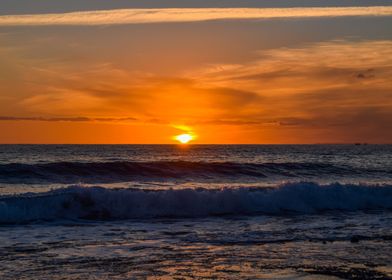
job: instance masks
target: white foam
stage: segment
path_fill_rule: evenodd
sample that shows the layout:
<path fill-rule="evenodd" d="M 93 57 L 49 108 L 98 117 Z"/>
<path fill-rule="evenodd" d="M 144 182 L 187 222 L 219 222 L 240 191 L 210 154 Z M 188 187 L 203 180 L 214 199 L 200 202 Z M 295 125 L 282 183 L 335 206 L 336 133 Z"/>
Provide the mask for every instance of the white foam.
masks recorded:
<path fill-rule="evenodd" d="M 342 211 L 350 211 L 384 209 L 392 209 L 392 186 L 344 185 L 340 184 L 322 185 L 314 183 L 293 183 L 284 185 L 271 189 L 228 188 L 217 190 L 195 189 L 148 191 L 129 189 L 114 190 L 97 187 L 90 188 L 78 186 L 74 186 L 37 195 L 22 195 L 10 197 L 4 197 L 0 199 L 0 223 L 22 223 L 41 220 L 76 219 L 91 219 L 95 220 L 108 219 L 142 219 L 162 217 L 204 217 L 214 215 L 241 215 L 301 213 L 306 214 L 318 213 L 331 210 Z"/>

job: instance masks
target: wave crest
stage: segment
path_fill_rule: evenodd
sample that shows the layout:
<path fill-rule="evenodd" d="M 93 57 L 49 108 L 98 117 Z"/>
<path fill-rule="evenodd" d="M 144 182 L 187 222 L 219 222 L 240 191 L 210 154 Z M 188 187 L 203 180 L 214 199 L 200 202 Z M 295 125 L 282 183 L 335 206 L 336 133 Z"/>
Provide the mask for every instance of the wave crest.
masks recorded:
<path fill-rule="evenodd" d="M 99 187 L 87 187 L 73 186 L 37 195 L 27 194 L 0 198 L 0 224 L 8 224 L 23 223 L 35 221 L 51 221 L 65 219 L 114 220 L 121 219 L 143 219 L 169 217 L 175 218 L 196 217 L 204 217 L 220 215 L 246 215 L 269 214 L 279 215 L 290 213 L 306 214 L 319 213 L 325 211 L 352 211 L 386 209 L 392 210 L 392 185 L 377 186 L 332 184 L 328 185 L 321 185 L 314 183 L 292 183 L 269 189 L 237 188 L 233 189 L 227 188 L 217 190 L 201 189 L 191 189 L 151 191 L 132 189 L 110 189 Z"/>
<path fill-rule="evenodd" d="M 255 178 L 259 179 L 271 176 L 279 176 L 285 178 L 293 178 L 297 177 L 306 178 L 322 175 L 356 175 L 366 173 L 374 175 L 382 173 L 384 176 L 386 171 L 378 170 L 365 170 L 342 165 L 337 166 L 329 163 L 305 162 L 264 163 L 207 162 L 175 161 L 154 161 L 152 162 L 57 162 L 41 164 L 8 164 L 0 165 L 0 183 L 16 184 L 21 183 L 27 184 L 40 183 L 64 183 L 68 184 L 83 183 L 110 183 L 130 181 L 142 179 L 150 180 L 163 179 L 196 179 L 237 178 L 242 177 Z"/>

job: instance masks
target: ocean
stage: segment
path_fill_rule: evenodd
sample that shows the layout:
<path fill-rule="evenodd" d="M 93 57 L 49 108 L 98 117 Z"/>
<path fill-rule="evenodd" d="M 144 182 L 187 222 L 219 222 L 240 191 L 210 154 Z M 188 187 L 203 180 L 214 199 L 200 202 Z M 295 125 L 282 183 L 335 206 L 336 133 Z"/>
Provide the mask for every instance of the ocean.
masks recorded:
<path fill-rule="evenodd" d="M 392 279 L 392 145 L 362 145 L 0 145 L 0 279 L 221 279 Z"/>

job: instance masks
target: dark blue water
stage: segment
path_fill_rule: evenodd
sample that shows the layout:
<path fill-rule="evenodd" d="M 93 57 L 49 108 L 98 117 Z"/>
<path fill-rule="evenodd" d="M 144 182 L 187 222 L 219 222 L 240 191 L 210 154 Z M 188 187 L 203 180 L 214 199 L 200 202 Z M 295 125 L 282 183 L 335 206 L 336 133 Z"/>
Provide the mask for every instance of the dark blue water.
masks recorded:
<path fill-rule="evenodd" d="M 0 151 L 0 279 L 47 279 L 114 279 L 141 279 L 153 275 L 169 279 L 176 277 L 231 279 L 268 279 L 272 278 L 299 279 L 392 279 L 392 145 L 193 145 L 187 146 L 165 145 L 1 145 Z"/>
<path fill-rule="evenodd" d="M 0 193 L 4 211 L 0 217 L 0 221 L 10 223 L 37 220 L 53 220 L 65 218 L 118 219 L 161 217 L 203 217 L 213 215 L 253 215 L 262 213 L 277 214 L 289 212 L 310 213 L 331 210 L 341 210 L 350 211 L 388 209 L 392 208 L 392 145 L 179 145 L 2 145 L 0 149 Z"/>
<path fill-rule="evenodd" d="M 18 184 L 30 185 L 67 184 L 85 183 L 87 184 L 141 182 L 151 182 L 158 181 L 177 184 L 186 182 L 199 183 L 211 182 L 220 183 L 229 182 L 244 183 L 253 182 L 269 184 L 304 180 L 317 182 L 388 183 L 392 178 L 392 145 L 194 145 L 188 146 L 166 145 L 55 145 L 51 146 L 3 145 L 0 149 L 0 184 L 9 192 L 19 192 Z"/>

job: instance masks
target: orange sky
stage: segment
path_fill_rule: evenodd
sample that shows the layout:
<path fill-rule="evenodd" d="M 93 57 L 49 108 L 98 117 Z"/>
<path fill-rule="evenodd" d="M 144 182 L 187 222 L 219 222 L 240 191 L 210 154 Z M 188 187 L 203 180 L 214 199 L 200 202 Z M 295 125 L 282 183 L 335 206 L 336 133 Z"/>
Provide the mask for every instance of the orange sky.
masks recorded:
<path fill-rule="evenodd" d="M 309 20 L 246 21 L 187 23 L 165 23 L 122 25 L 108 27 L 92 26 L 0 27 L 0 143 L 173 143 L 172 136 L 190 131 L 198 136 L 193 143 L 326 143 L 357 142 L 388 143 L 392 138 L 392 41 L 388 30 L 374 39 L 371 28 L 377 29 L 376 19 L 370 25 L 364 20 L 357 19 L 371 30 L 356 30 L 355 20 L 348 20 L 346 30 L 330 20 L 312 19 L 316 27 L 309 25 Z M 321 25 L 327 29 L 321 35 L 316 32 Z"/>

